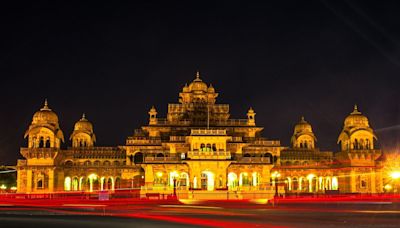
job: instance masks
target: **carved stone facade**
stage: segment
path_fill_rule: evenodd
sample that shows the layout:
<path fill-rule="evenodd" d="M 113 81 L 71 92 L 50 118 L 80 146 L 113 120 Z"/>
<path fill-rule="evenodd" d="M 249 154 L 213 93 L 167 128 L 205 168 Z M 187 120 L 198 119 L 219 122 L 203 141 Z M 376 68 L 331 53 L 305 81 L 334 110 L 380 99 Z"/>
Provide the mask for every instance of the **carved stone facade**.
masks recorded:
<path fill-rule="evenodd" d="M 60 148 L 64 138 L 58 123 L 58 117 L 49 107 L 46 100 L 44 107 L 36 112 L 25 136 L 28 140 L 28 147 L 20 150 L 25 159 L 18 161 L 18 192 L 90 191 L 103 190 L 115 190 L 123 188 L 138 188 L 143 193 L 172 193 L 174 188 L 180 198 L 269 198 L 278 190 L 279 194 L 324 193 L 329 191 L 352 192 L 381 192 L 383 188 L 379 160 L 382 153 L 375 148 L 376 137 L 366 117 L 361 114 L 357 108 L 345 119 L 344 127 L 338 141 L 341 145 L 341 151 L 336 153 L 319 150 L 316 146 L 317 139 L 310 124 L 303 118 L 295 125 L 290 147 L 281 146 L 280 141 L 263 138 L 261 134 L 263 128 L 256 125 L 256 112 L 251 108 L 247 111 L 247 119 L 230 119 L 229 105 L 215 103 L 218 95 L 213 87 L 204 83 L 197 72 L 196 78 L 180 92 L 178 104 L 169 104 L 167 118 L 158 118 L 156 108 L 152 107 L 149 112 L 149 124 L 134 131 L 134 135 L 127 138 L 126 145 L 114 147 L 95 147 L 96 139 L 92 125 L 84 115 L 75 125 L 71 135 L 72 147 L 65 149 Z"/>

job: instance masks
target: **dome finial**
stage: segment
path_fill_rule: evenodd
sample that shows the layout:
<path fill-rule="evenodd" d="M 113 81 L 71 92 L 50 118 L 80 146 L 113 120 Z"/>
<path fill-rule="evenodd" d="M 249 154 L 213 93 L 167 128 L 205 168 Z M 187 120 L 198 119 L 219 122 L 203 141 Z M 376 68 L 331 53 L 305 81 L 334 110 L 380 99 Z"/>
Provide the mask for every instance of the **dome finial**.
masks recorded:
<path fill-rule="evenodd" d="M 82 116 L 81 120 L 82 118 L 82 120 L 86 119 L 85 113 L 83 113 Z"/>
<path fill-rule="evenodd" d="M 44 103 L 43 109 L 42 107 L 41 110 L 51 110 L 48 105 L 48 102 L 46 97 Z"/>
<path fill-rule="evenodd" d="M 361 112 L 359 112 L 357 104 L 355 104 L 354 107 L 354 109 L 352 113 L 350 114 L 361 114 Z"/>
<path fill-rule="evenodd" d="M 199 70 L 197 70 L 196 75 L 196 79 L 200 79 L 200 74 Z"/>

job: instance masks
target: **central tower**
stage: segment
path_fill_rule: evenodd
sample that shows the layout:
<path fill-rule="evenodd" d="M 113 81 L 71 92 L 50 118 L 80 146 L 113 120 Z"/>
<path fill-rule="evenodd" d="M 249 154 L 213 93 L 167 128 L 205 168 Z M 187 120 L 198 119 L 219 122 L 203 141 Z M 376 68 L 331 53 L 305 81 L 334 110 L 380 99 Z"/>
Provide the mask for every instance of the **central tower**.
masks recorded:
<path fill-rule="evenodd" d="M 200 77 L 200 73 L 196 72 L 196 77 L 189 85 L 185 85 L 182 90 L 179 94 L 179 104 L 168 104 L 168 111 L 167 120 L 170 122 L 184 121 L 188 121 L 192 124 L 197 125 L 207 125 L 211 124 L 216 121 L 224 121 L 228 120 L 229 116 L 229 105 L 219 104 L 215 104 L 217 99 L 218 95 L 212 85 L 207 86 Z"/>

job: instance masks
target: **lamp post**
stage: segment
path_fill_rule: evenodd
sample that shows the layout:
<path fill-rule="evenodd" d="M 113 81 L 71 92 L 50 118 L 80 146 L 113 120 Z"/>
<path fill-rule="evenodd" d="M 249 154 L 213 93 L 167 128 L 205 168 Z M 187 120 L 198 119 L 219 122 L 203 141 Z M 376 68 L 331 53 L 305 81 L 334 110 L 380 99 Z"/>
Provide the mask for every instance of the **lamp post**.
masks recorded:
<path fill-rule="evenodd" d="M 173 194 L 176 199 L 176 181 L 177 181 L 175 176 L 174 178 L 173 176 Z"/>
<path fill-rule="evenodd" d="M 392 180 L 394 187 L 393 191 L 394 189 L 394 193 L 395 191 L 397 194 L 398 190 L 398 184 L 399 186 L 398 180 L 400 180 L 400 171 L 394 171 L 390 173 L 390 176 Z"/>
<path fill-rule="evenodd" d="M 282 175 L 277 171 L 276 171 L 270 175 L 274 178 L 275 188 L 275 197 L 278 197 L 278 185 L 279 177 Z"/>

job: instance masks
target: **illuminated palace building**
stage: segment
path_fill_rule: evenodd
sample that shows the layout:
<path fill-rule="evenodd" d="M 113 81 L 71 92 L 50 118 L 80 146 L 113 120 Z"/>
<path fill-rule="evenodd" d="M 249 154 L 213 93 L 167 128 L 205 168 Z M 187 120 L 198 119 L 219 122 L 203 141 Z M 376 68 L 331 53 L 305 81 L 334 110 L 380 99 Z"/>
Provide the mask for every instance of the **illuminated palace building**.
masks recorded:
<path fill-rule="evenodd" d="M 356 107 L 345 119 L 343 129 L 338 139 L 341 148 L 339 152 L 320 151 L 316 146 L 317 140 L 309 123 L 303 118 L 295 125 L 290 147 L 282 146 L 279 141 L 266 139 L 261 136 L 263 128 L 256 125 L 256 112 L 250 108 L 245 119 L 230 119 L 229 105 L 215 103 L 218 95 L 213 87 L 203 82 L 197 72 L 196 78 L 179 92 L 179 104 L 169 104 L 166 118 L 158 118 L 156 108 L 152 107 L 149 112 L 149 124 L 136 130 L 133 135 L 128 137 L 125 145 L 113 147 L 95 147 L 96 138 L 92 125 L 84 115 L 75 125 L 70 137 L 71 147 L 61 149 L 65 137 L 58 123 L 58 117 L 45 101 L 44 107 L 34 114 L 31 124 L 25 134 L 29 145 L 25 148 L 21 148 L 20 152 L 25 159 L 18 161 L 18 192 L 34 193 L 64 191 L 81 191 L 114 190 L 130 188 L 139 188 L 142 194 L 150 193 L 171 194 L 175 191 L 179 198 L 219 197 L 244 198 L 255 198 L 272 196 L 277 190 L 279 194 L 320 193 L 338 192 L 343 193 L 375 193 L 383 191 L 381 160 L 382 151 L 375 149 L 376 136 L 367 119 Z"/>

